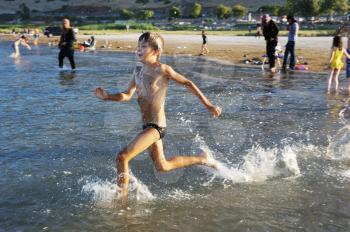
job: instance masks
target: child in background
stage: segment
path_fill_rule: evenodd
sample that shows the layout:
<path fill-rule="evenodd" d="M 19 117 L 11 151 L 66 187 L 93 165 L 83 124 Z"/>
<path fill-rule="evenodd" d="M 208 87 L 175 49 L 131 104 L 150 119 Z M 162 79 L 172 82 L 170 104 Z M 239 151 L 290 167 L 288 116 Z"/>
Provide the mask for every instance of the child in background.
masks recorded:
<path fill-rule="evenodd" d="M 205 32 L 203 29 L 202 33 L 202 37 L 203 43 L 202 41 L 202 46 L 201 50 L 200 55 L 207 55 L 209 53 L 209 49 L 207 47 L 207 37 Z"/>
<path fill-rule="evenodd" d="M 169 66 L 160 62 L 160 57 L 163 50 L 164 39 L 158 33 L 146 32 L 139 37 L 137 54 L 142 64 L 142 67 L 136 67 L 132 78 L 126 91 L 115 94 L 107 94 L 103 88 L 96 88 L 95 95 L 102 100 L 121 101 L 129 101 L 136 90 L 138 102 L 141 112 L 143 122 L 142 131 L 124 148 L 119 152 L 116 159 L 117 175 L 117 179 L 120 190 L 120 195 L 124 201 L 128 191 L 129 177 L 129 161 L 147 149 L 149 149 L 150 155 L 158 171 L 169 171 L 175 169 L 197 164 L 204 165 L 215 168 L 215 161 L 204 152 L 196 156 L 174 156 L 169 159 L 166 159 L 163 152 L 163 146 L 162 139 L 166 134 L 166 126 L 165 103 L 168 85 L 171 80 L 185 87 L 200 100 L 207 109 L 214 117 L 218 117 L 221 113 L 221 108 L 213 105 L 203 94 L 194 83 L 175 71 Z"/>
<path fill-rule="evenodd" d="M 16 58 L 20 56 L 19 47 L 19 45 L 23 45 L 23 46 L 27 47 L 28 50 L 31 50 L 31 48 L 29 44 L 28 43 L 28 38 L 26 36 L 22 35 L 21 37 L 12 44 L 12 48 L 13 46 L 14 51 L 11 55 L 12 58 Z"/>
<path fill-rule="evenodd" d="M 346 22 L 336 31 L 336 35 L 341 35 L 342 33 L 346 33 L 347 39 L 347 51 L 350 55 L 350 28 L 349 17 Z M 348 80 L 347 89 L 349 96 L 350 94 L 350 60 L 348 57 L 346 60 L 346 76 Z"/>
<path fill-rule="evenodd" d="M 329 61 L 329 65 L 331 69 L 331 71 L 330 75 L 328 79 L 327 88 L 327 92 L 329 95 L 332 83 L 332 80 L 334 80 L 335 90 L 337 93 L 339 84 L 338 80 L 339 74 L 344 64 L 342 61 L 343 54 L 346 54 L 347 57 L 350 58 L 350 56 L 344 48 L 340 36 L 334 36 L 331 54 Z"/>
<path fill-rule="evenodd" d="M 39 35 L 40 37 L 40 32 L 38 28 L 35 28 L 34 30 L 33 39 L 33 43 L 36 47 L 38 45 Z"/>

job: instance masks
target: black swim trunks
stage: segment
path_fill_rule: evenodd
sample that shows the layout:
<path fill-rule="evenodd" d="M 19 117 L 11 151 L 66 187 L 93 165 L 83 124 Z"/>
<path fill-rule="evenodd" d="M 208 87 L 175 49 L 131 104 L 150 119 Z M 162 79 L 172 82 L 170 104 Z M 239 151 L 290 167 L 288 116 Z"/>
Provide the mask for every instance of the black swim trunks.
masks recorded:
<path fill-rule="evenodd" d="M 161 140 L 166 134 L 166 127 L 161 127 L 154 123 L 148 123 L 143 125 L 143 130 L 144 130 L 149 127 L 156 129 L 159 133 L 160 137 Z"/>

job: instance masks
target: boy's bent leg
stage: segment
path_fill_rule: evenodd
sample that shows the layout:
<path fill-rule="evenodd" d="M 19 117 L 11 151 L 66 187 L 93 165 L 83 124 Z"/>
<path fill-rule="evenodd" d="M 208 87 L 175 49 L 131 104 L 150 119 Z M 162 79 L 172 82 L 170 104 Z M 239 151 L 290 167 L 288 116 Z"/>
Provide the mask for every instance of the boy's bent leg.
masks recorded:
<path fill-rule="evenodd" d="M 208 155 L 204 152 L 202 153 L 197 156 L 174 156 L 167 160 L 164 155 L 163 149 L 163 145 L 161 140 L 159 140 L 150 147 L 151 157 L 158 171 L 168 171 L 188 166 L 200 164 L 200 165 L 204 165 L 212 167 L 216 166 L 212 164 L 208 161 Z"/>
<path fill-rule="evenodd" d="M 127 191 L 129 180 L 129 167 L 128 165 L 129 161 L 142 152 L 159 139 L 159 133 L 156 129 L 152 128 L 148 128 L 142 132 L 130 143 L 123 149 L 118 154 L 116 159 L 117 175 L 118 186 L 122 189 L 122 195 L 127 196 Z"/>

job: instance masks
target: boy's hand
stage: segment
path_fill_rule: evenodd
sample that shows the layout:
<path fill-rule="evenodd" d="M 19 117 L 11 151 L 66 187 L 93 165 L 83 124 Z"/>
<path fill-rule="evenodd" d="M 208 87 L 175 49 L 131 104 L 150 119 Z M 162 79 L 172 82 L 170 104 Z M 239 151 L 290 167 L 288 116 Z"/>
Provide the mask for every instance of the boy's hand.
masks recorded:
<path fill-rule="evenodd" d="M 212 113 L 213 117 L 218 117 L 220 116 L 222 111 L 221 107 L 215 106 L 212 106 L 208 107 L 208 110 Z"/>
<path fill-rule="evenodd" d="M 108 98 L 108 95 L 103 88 L 99 87 L 97 88 L 96 88 L 95 92 L 95 96 L 100 99 L 105 100 L 109 99 Z"/>

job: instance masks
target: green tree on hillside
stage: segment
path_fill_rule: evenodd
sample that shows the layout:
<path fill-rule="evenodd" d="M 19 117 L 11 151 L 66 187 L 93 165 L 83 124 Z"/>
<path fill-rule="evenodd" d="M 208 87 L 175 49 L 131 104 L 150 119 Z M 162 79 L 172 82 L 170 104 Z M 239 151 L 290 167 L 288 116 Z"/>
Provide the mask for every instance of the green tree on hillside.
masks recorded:
<path fill-rule="evenodd" d="M 229 18 L 231 14 L 231 10 L 230 7 L 225 6 L 221 4 L 216 8 L 216 14 L 218 19 L 225 19 Z"/>
<path fill-rule="evenodd" d="M 247 14 L 248 11 L 247 8 L 239 4 L 237 4 L 233 6 L 232 9 L 232 15 L 235 17 L 240 18 Z"/>
<path fill-rule="evenodd" d="M 287 7 L 288 6 L 280 6 L 278 12 L 277 16 L 278 15 L 279 16 L 283 16 L 287 15 L 291 13 Z"/>
<path fill-rule="evenodd" d="M 199 18 L 197 17 L 201 16 L 202 10 L 202 5 L 198 3 L 194 3 L 190 16 L 193 18 Z"/>
<path fill-rule="evenodd" d="M 121 18 L 126 20 L 134 18 L 135 14 L 131 11 L 126 9 L 123 9 L 120 13 Z"/>
<path fill-rule="evenodd" d="M 270 14 L 271 15 L 275 15 L 273 16 L 279 15 L 279 11 L 281 7 L 282 6 L 274 5 L 263 5 L 265 6 L 261 6 L 258 10 L 259 12 L 266 13 Z"/>
<path fill-rule="evenodd" d="M 346 0 L 323 0 L 323 3 L 321 4 L 320 13 L 326 14 L 330 16 L 334 14 L 335 12 L 344 13 L 349 9 L 348 1 Z"/>
<path fill-rule="evenodd" d="M 139 11 L 137 15 L 137 18 L 147 21 L 152 18 L 154 17 L 154 11 L 150 10 L 141 10 L 143 11 Z"/>
<path fill-rule="evenodd" d="M 305 17 L 309 17 L 319 15 L 321 7 L 322 4 L 324 0 L 287 0 L 287 7 L 290 11 L 290 13 L 292 13 L 296 15 L 301 15 Z"/>
<path fill-rule="evenodd" d="M 179 18 L 181 15 L 181 10 L 176 6 L 174 5 L 170 8 L 169 13 L 169 19 L 171 20 Z"/>

